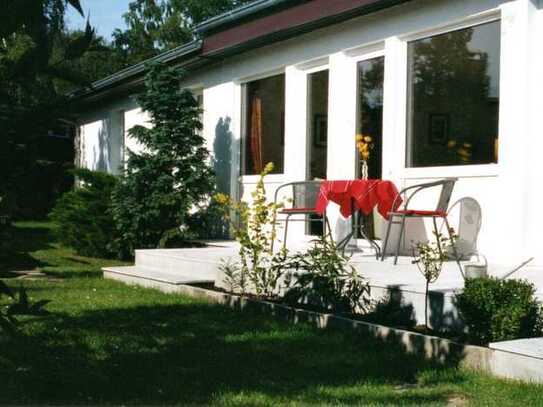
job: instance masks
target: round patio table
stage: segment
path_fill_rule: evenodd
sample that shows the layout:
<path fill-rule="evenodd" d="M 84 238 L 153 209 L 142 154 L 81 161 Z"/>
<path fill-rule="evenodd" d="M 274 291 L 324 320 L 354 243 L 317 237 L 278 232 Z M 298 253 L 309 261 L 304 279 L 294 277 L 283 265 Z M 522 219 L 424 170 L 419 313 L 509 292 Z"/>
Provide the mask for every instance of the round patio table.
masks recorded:
<path fill-rule="evenodd" d="M 348 218 L 359 211 L 364 216 L 369 216 L 372 212 L 374 208 L 387 220 L 389 216 L 389 213 L 399 208 L 402 202 L 401 198 L 396 199 L 398 195 L 398 191 L 393 182 L 387 180 L 373 179 L 356 179 L 352 180 L 326 180 L 321 183 L 319 194 L 316 205 L 316 211 L 320 214 L 324 214 L 329 203 L 333 202 L 339 205 L 341 214 L 344 218 Z M 338 243 L 338 248 L 344 251 L 346 246 L 349 241 L 356 233 L 358 229 L 362 237 L 369 242 L 376 251 L 377 258 L 380 258 L 380 248 L 375 241 L 368 236 L 364 229 L 363 225 L 358 225 L 353 220 L 350 233 Z"/>

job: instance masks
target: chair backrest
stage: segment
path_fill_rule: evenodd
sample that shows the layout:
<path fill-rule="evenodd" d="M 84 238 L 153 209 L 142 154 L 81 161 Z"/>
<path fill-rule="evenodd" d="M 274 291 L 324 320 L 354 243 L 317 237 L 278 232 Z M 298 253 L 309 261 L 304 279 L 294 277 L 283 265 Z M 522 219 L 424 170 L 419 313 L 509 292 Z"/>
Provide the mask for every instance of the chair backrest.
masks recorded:
<path fill-rule="evenodd" d="M 482 211 L 478 201 L 470 197 L 463 197 L 450 206 L 449 212 L 453 215 L 455 226 L 457 225 L 456 233 L 458 236 L 456 244 L 458 253 L 464 257 L 477 252 L 477 242 L 482 223 Z"/>
<path fill-rule="evenodd" d="M 315 208 L 319 193 L 321 184 L 321 181 L 300 181 L 281 185 L 276 191 L 275 202 L 278 202 L 279 191 L 286 189 L 290 192 L 288 198 L 290 198 L 286 206 L 295 209 L 311 209 Z"/>
<path fill-rule="evenodd" d="M 454 187 L 457 180 L 456 178 L 447 178 L 441 181 L 442 187 L 437 206 L 436 211 L 447 212 L 451 198 Z"/>
<path fill-rule="evenodd" d="M 398 195 L 397 200 L 399 196 L 404 196 L 404 208 L 407 209 L 412 199 L 418 192 L 432 188 L 442 187 L 437 204 L 436 211 L 443 212 L 447 212 L 453 191 L 457 178 L 446 178 L 441 180 L 422 184 L 413 185 L 403 189 Z M 408 191 L 412 191 L 408 196 Z"/>

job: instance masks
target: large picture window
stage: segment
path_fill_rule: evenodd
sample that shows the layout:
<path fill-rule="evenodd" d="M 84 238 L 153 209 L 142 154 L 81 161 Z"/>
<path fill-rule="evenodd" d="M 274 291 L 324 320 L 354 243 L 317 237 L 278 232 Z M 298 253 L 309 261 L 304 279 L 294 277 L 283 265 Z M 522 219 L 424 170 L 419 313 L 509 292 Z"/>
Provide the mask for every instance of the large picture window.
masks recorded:
<path fill-rule="evenodd" d="M 407 167 L 443 166 L 496 163 L 498 159 L 498 126 L 500 59 L 500 23 L 497 21 L 411 42 L 408 44 L 409 75 Z"/>
<path fill-rule="evenodd" d="M 250 82 L 244 85 L 245 101 L 244 106 L 245 124 L 242 150 L 243 154 L 243 175 L 254 175 L 259 174 L 267 163 L 271 162 L 275 165 L 273 173 L 283 173 L 284 163 L 284 123 L 285 101 L 285 74 L 274 76 Z"/>

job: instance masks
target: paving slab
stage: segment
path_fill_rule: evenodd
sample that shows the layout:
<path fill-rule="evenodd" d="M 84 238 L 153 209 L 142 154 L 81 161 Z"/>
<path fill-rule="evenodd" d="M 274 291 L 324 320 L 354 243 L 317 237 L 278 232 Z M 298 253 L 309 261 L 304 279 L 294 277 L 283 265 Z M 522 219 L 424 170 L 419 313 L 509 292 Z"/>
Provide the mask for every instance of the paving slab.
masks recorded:
<path fill-rule="evenodd" d="M 151 269 L 139 266 L 125 266 L 121 267 L 106 267 L 102 269 L 106 273 L 111 273 L 123 276 L 155 281 L 174 285 L 185 284 L 214 283 L 213 279 L 204 278 L 186 273 L 182 273 L 176 272 L 176 273 L 160 271 L 155 269 Z"/>
<path fill-rule="evenodd" d="M 521 339 L 509 341 L 497 342 L 489 344 L 490 348 L 509 352 L 523 355 L 543 360 L 543 337 L 538 338 Z"/>

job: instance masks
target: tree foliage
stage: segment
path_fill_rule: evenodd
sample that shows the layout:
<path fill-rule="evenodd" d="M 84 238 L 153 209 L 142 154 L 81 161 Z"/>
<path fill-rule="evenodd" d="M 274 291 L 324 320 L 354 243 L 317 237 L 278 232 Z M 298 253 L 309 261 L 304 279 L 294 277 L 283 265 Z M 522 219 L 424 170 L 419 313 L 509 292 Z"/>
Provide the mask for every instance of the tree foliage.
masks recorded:
<path fill-rule="evenodd" d="M 62 48 L 58 46 L 60 37 L 64 31 L 64 11 L 70 5 L 81 11 L 79 0 L 6 0 L 0 9 L 0 193 L 17 208 L 17 200 L 32 192 L 24 188 L 21 177 L 33 170 L 41 158 L 37 143 L 38 139 L 56 126 L 58 118 L 67 116 L 69 112 L 66 96 L 62 94 L 62 83 L 71 82 L 81 83 L 78 73 L 70 68 L 70 63 L 82 57 L 93 41 L 94 31 L 88 22 L 85 31 L 66 39 L 62 43 Z"/>
<path fill-rule="evenodd" d="M 139 154 L 129 150 L 127 165 L 114 192 L 114 218 L 120 234 L 119 242 L 126 255 L 132 254 L 134 249 L 164 247 L 170 239 L 182 236 L 190 211 L 205 201 L 212 191 L 214 178 L 209 163 L 209 154 L 204 145 L 204 139 L 199 133 L 202 127 L 200 120 L 201 110 L 191 92 L 180 88 L 181 74 L 178 70 L 153 63 L 150 68 L 145 81 L 146 91 L 137 98 L 141 108 L 149 113 L 151 128 L 136 126 L 130 129 L 130 135 L 144 146 L 144 151 Z"/>
<path fill-rule="evenodd" d="M 135 0 L 130 3 L 128 12 L 124 16 L 127 28 L 123 30 L 117 29 L 113 34 L 115 48 L 123 53 L 126 64 L 132 64 L 153 56 L 161 52 L 183 44 L 193 39 L 192 29 L 197 24 L 211 17 L 228 11 L 238 6 L 249 2 L 250 0 Z"/>
<path fill-rule="evenodd" d="M 79 169 L 74 171 L 81 185 L 77 188 L 64 194 L 57 202 L 51 214 L 51 218 L 58 226 L 57 233 L 60 242 L 75 249 L 80 255 L 94 257 L 114 257 L 119 253 L 114 245 L 115 233 L 111 205 L 111 196 L 117 179 L 112 175 L 100 172 L 95 172 L 85 169 Z"/>

